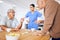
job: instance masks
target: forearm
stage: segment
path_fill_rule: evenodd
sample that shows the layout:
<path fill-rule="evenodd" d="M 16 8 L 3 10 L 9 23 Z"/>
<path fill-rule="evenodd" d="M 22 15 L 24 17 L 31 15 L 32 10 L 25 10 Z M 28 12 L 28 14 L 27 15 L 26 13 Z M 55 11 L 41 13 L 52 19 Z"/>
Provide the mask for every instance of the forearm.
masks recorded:
<path fill-rule="evenodd" d="M 7 27 L 3 25 L 1 25 L 2 30 L 5 30 L 6 32 Z"/>
<path fill-rule="evenodd" d="M 17 27 L 17 29 L 21 29 L 23 23 L 21 22 Z"/>
<path fill-rule="evenodd" d="M 44 23 L 44 20 L 36 20 L 35 23 L 40 24 L 40 23 Z"/>
<path fill-rule="evenodd" d="M 43 23 L 45 21 L 43 20 L 38 20 L 38 22 Z"/>

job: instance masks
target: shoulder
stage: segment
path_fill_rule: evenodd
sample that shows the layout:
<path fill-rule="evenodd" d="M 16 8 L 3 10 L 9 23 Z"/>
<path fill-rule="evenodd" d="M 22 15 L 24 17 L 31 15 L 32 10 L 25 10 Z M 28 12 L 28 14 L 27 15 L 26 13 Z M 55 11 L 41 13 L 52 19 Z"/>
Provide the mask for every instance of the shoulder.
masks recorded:
<path fill-rule="evenodd" d="M 35 11 L 35 13 L 41 13 L 39 11 Z"/>
<path fill-rule="evenodd" d="M 38 14 L 40 14 L 42 13 L 38 11 L 34 11 Z"/>
<path fill-rule="evenodd" d="M 1 19 L 3 20 L 7 20 L 9 18 L 6 16 Z"/>
<path fill-rule="evenodd" d="M 26 13 L 31 13 L 31 11 L 30 11 Z"/>
<path fill-rule="evenodd" d="M 30 11 L 26 13 L 26 15 L 30 15 L 31 11 Z"/>
<path fill-rule="evenodd" d="M 46 4 L 45 10 L 46 14 L 48 11 L 48 13 L 56 11 L 58 7 L 59 3 L 53 0 L 48 0 Z"/>
<path fill-rule="evenodd" d="M 47 5 L 52 5 L 50 6 L 56 5 L 56 7 L 59 3 L 57 1 L 53 0 L 48 0 L 47 3 Z"/>

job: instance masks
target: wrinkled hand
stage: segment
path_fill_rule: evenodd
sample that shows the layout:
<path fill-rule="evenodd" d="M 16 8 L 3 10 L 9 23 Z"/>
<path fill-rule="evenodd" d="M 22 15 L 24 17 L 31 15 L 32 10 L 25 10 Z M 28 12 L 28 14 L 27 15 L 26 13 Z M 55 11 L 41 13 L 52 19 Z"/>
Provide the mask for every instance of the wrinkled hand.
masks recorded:
<path fill-rule="evenodd" d="M 27 23 L 29 23 L 29 20 L 26 20 Z"/>
<path fill-rule="evenodd" d="M 20 29 L 16 28 L 14 30 L 18 31 Z"/>
<path fill-rule="evenodd" d="M 24 18 L 21 18 L 20 21 L 22 24 L 24 20 Z"/>
<path fill-rule="evenodd" d="M 17 28 L 15 28 L 10 31 L 19 31 L 19 29 Z"/>
<path fill-rule="evenodd" d="M 44 36 L 45 34 L 41 31 L 37 31 L 37 33 L 36 31 L 34 35 L 39 36 Z"/>
<path fill-rule="evenodd" d="M 35 22 L 35 23 L 39 24 L 40 23 L 37 19 Z"/>
<path fill-rule="evenodd" d="M 35 32 L 35 35 L 38 36 L 50 35 L 50 33 L 48 31 L 44 32 L 44 30 L 39 31 Z"/>

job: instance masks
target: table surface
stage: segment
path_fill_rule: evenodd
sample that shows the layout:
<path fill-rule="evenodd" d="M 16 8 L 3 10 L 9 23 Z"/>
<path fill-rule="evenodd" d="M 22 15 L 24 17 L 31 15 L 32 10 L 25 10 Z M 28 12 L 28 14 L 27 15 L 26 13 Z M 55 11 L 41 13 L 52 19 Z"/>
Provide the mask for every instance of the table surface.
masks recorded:
<path fill-rule="evenodd" d="M 40 36 L 34 35 L 34 32 L 24 29 L 20 30 L 19 32 L 15 32 L 15 33 L 19 33 L 20 35 L 19 40 L 49 40 L 50 37 L 49 34 L 43 35 L 45 36 Z M 0 31 L 0 40 L 6 40 L 5 35 L 6 37 L 7 32 L 6 31 L 2 31 L 1 33 Z"/>

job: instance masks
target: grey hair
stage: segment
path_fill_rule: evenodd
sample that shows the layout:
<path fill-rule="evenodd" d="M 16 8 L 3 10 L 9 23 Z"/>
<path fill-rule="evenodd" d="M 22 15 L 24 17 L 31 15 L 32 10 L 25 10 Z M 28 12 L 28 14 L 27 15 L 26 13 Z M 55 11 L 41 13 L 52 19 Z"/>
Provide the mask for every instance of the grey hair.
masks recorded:
<path fill-rule="evenodd" d="M 15 13 L 15 10 L 13 9 L 8 9 L 8 12 L 6 13 Z"/>

